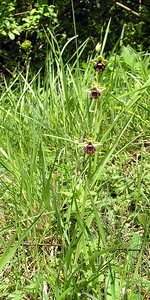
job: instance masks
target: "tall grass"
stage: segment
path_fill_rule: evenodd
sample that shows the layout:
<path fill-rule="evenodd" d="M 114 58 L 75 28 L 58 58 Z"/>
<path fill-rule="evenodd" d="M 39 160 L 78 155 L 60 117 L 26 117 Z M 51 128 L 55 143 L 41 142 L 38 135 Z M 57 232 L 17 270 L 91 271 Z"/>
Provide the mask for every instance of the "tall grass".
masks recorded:
<path fill-rule="evenodd" d="M 120 54 L 113 54 L 108 58 L 109 62 L 104 73 L 100 76 L 94 72 L 92 60 L 88 59 L 87 63 L 81 66 L 79 62 L 72 65 L 63 62 L 64 49 L 60 49 L 55 37 L 51 34 L 49 40 L 51 51 L 47 56 L 44 79 L 40 72 L 31 78 L 30 72 L 25 76 L 21 73 L 10 83 L 2 84 L 0 124 L 0 165 L 1 183 L 0 187 L 1 203 L 1 250 L 3 254 L 0 259 L 0 268 L 2 272 L 0 294 L 0 299 L 71 299 L 115 299 L 148 299 L 149 287 L 147 263 L 148 259 L 149 197 L 150 191 L 149 184 L 149 131 L 150 127 L 149 118 L 150 114 L 149 101 L 150 86 L 149 67 L 149 55 L 144 55 L 137 53 L 130 47 L 122 47 Z M 87 91 L 96 83 L 107 88 L 98 100 L 90 99 Z M 96 152 L 92 155 L 85 155 L 83 143 L 90 142 L 97 143 Z M 78 51 L 78 61 L 86 43 Z"/>

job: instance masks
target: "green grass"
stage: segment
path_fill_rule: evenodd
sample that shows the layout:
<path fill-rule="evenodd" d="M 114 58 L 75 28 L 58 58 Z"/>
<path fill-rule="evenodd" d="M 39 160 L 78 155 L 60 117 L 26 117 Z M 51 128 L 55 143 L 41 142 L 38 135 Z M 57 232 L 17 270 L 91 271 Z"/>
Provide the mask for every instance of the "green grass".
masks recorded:
<path fill-rule="evenodd" d="M 32 77 L 28 68 L 25 78 L 22 73 L 18 73 L 12 82 L 1 84 L 0 129 L 0 197 L 1 250 L 0 265 L 1 274 L 0 299 L 13 299 L 18 300 L 33 299 L 44 299 L 69 300 L 82 299 L 143 300 L 149 298 L 148 261 L 148 232 L 149 228 L 150 180 L 149 172 L 150 168 L 150 133 L 150 107 L 149 103 L 150 87 L 149 54 L 136 53 L 131 47 L 122 47 L 119 55 L 112 53 L 108 60 L 106 70 L 101 74 L 96 73 L 93 68 L 92 58 L 79 67 L 79 60 L 86 43 L 77 51 L 77 63 L 71 64 L 63 64 L 63 55 L 54 37 L 50 41 L 52 50 L 47 56 L 44 79 L 41 75 L 41 70 L 37 75 Z M 88 91 L 95 83 L 106 88 L 99 99 L 95 100 L 90 99 Z M 96 152 L 92 155 L 84 155 L 84 145 L 90 141 L 97 143 Z"/>

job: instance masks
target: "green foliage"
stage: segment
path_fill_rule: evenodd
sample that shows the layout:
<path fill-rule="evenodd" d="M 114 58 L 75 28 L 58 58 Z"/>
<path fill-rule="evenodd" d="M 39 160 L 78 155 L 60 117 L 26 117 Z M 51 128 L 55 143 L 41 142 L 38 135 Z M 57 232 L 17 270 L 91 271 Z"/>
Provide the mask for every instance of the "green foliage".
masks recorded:
<path fill-rule="evenodd" d="M 35 8 L 32 9 L 27 17 L 21 19 L 24 23 L 23 22 L 22 29 L 25 30 L 29 30 L 31 37 L 36 31 L 37 37 L 43 40 L 44 40 L 44 36 L 45 37 L 43 29 L 50 28 L 48 29 L 54 28 L 51 26 L 54 26 L 57 22 L 56 14 L 54 10 L 55 7 L 53 5 L 49 6 L 47 4 L 43 4 L 41 5 L 37 3 L 36 5 L 35 3 Z"/>
<path fill-rule="evenodd" d="M 21 29 L 21 28 L 18 23 L 14 16 L 15 12 L 15 3 L 16 1 L 11 2 L 9 1 L 3 1 L 1 2 L 0 17 L 0 37 L 1 39 L 5 37 L 5 38 L 9 38 L 12 40 L 14 40 L 16 35 L 20 35 Z"/>
<path fill-rule="evenodd" d="M 53 1 L 41 0 L 20 1 L 16 0 L 10 1 L 1 1 L 0 24 L 0 28 L 1 48 L 0 52 L 1 58 L 1 71 L 12 74 L 12 70 L 18 66 L 18 61 L 22 66 L 26 65 L 26 57 L 19 46 L 28 39 L 32 44 L 32 50 L 29 56 L 33 63 L 33 68 L 36 69 L 43 66 L 49 46 L 47 36 L 49 37 L 49 30 L 52 30 L 59 41 L 59 44 L 62 48 L 74 35 L 78 35 L 73 43 L 70 43 L 65 54 L 65 62 L 70 58 L 70 53 L 73 54 L 77 46 L 81 46 L 84 41 L 88 39 L 88 44 L 81 59 L 86 60 L 87 56 L 92 53 L 93 46 L 95 47 L 98 42 L 102 43 L 107 25 L 111 18 L 111 25 L 109 28 L 109 33 L 105 50 L 106 54 L 119 45 L 120 36 L 124 45 L 129 44 L 138 50 L 147 51 L 149 44 L 149 35 L 150 25 L 149 18 L 150 10 L 149 6 L 142 2 L 129 0 L 127 4 L 131 10 L 135 11 L 137 15 L 118 6 L 115 1 L 111 0 L 101 1 L 90 0 L 82 1 L 81 0 L 71 1 L 67 0 L 63 1 L 57 0 Z"/>
<path fill-rule="evenodd" d="M 32 9 L 32 3 L 21 3 L 14 0 L 13 2 L 7 1 L 3 1 L 2 3 L 0 15 L 0 27 L 1 49 L 0 54 L 2 58 L 3 63 L 2 68 L 8 68 L 14 65 L 14 63 L 18 62 L 22 63 L 26 62 L 26 57 L 21 50 L 25 50 L 24 47 L 25 43 L 31 43 L 33 47 L 30 47 L 30 56 L 32 56 L 32 51 L 34 51 L 34 56 L 33 60 L 36 61 L 40 55 L 39 63 L 44 58 L 45 60 L 47 46 L 45 42 L 45 31 L 48 27 L 51 31 L 56 26 L 57 22 L 57 16 L 54 5 L 48 5 L 44 0 L 42 4 L 37 0 Z M 11 58 L 9 52 L 9 51 L 11 51 Z M 19 7 L 19 12 L 17 11 Z"/>

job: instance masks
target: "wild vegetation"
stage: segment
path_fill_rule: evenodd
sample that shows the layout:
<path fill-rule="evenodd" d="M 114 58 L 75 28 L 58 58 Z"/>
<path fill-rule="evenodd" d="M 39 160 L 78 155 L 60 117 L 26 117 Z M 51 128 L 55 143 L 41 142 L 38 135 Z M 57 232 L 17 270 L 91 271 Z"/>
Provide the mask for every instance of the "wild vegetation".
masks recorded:
<path fill-rule="evenodd" d="M 46 35 L 50 30 L 54 32 L 61 48 L 75 35 L 78 35 L 78 42 L 80 46 L 88 37 L 88 43 L 81 60 L 86 60 L 87 56 L 92 54 L 93 49 L 99 41 L 103 39 L 104 32 L 110 19 L 111 19 L 111 26 L 109 30 L 110 35 L 105 50 L 107 53 L 117 46 L 122 30 L 124 30 L 124 45 L 130 44 L 135 50 L 146 51 L 150 46 L 149 42 L 150 22 L 149 16 L 150 14 L 150 7 L 149 0 L 134 0 L 122 1 L 107 0 L 103 1 L 87 0 L 84 1 L 80 0 L 73 1 L 67 0 L 64 1 L 60 0 L 12 0 L 2 0 L 0 6 L 0 80 L 2 80 L 3 75 L 12 77 L 18 69 L 18 67 L 24 69 L 27 59 L 30 58 L 32 70 L 38 72 L 39 68 L 44 67 L 45 57 L 50 47 L 47 42 Z M 70 43 L 64 56 L 66 61 L 71 57 L 71 53 L 74 53 L 74 44 Z M 76 21 L 76 29 L 75 31 L 74 20 Z"/>
<path fill-rule="evenodd" d="M 149 251 L 148 247 L 150 190 L 150 159 L 149 155 L 150 151 L 150 112 L 149 101 L 150 87 L 149 54 L 136 51 L 129 46 L 122 45 L 119 52 L 112 52 L 105 61 L 104 52 L 108 31 L 108 27 L 102 45 L 97 45 L 96 51 L 82 63 L 80 59 L 86 45 L 86 41 L 74 54 L 74 63 L 64 62 L 64 51 L 67 51 L 68 43 L 61 50 L 54 35 L 50 32 L 49 42 L 51 50 L 47 55 L 44 74 L 39 70 L 35 75 L 31 73 L 29 60 L 26 64 L 26 73 L 17 72 L 11 81 L 4 78 L 4 83 L 1 84 L 0 145 L 0 189 L 1 205 L 0 209 L 1 239 L 1 249 L 0 266 L 1 274 L 0 299 L 29 299 L 67 299 L 84 299 L 143 300 L 149 299 L 149 288 L 148 265 Z M 98 72 L 97 68 L 105 64 L 104 72 Z M 70 42 L 74 43 L 75 36 Z"/>

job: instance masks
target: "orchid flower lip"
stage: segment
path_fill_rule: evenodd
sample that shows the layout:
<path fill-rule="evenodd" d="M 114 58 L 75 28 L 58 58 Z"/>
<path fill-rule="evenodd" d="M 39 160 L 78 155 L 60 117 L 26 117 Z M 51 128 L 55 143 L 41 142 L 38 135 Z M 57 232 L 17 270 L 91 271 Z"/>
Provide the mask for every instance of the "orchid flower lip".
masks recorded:
<path fill-rule="evenodd" d="M 92 143 L 90 141 L 86 147 L 85 146 L 84 153 L 87 154 L 91 154 L 95 153 L 96 149 Z"/>

